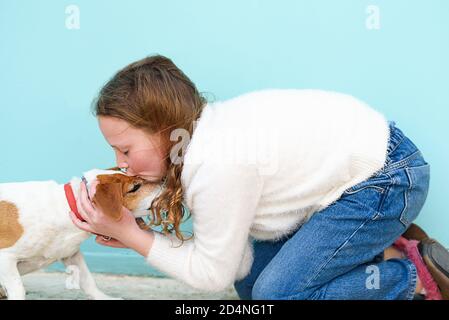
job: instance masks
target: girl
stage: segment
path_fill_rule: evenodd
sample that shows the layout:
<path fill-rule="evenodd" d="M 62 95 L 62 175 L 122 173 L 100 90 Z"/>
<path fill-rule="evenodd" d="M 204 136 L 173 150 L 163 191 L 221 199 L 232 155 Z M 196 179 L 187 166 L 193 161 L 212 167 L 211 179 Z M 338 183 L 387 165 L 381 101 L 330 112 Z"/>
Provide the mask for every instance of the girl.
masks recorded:
<path fill-rule="evenodd" d="M 111 220 L 88 201 L 86 189 L 81 183 L 80 205 L 84 223 L 71 214 L 74 224 L 83 230 L 108 237 L 97 237 L 97 242 L 105 246 L 130 248 L 144 256 L 149 263 L 166 274 L 200 290 L 221 291 L 233 283 L 241 299 L 413 299 L 418 293 L 430 300 L 448 296 L 448 254 L 437 241 L 415 235 L 399 238 L 415 220 L 425 201 L 429 185 L 429 165 L 415 145 L 391 122 L 362 102 L 348 95 L 320 90 L 265 90 L 249 93 L 223 102 L 207 103 L 187 76 L 168 58 L 157 55 L 134 62 L 118 72 L 101 90 L 93 109 L 102 133 L 115 152 L 118 166 L 131 175 L 137 175 L 154 182 L 165 182 L 165 190 L 152 202 L 153 225 L 161 225 L 163 232 L 141 230 L 132 215 L 123 207 L 123 218 L 117 222 Z M 193 216 L 193 239 L 185 239 L 179 229 L 186 206 Z"/>

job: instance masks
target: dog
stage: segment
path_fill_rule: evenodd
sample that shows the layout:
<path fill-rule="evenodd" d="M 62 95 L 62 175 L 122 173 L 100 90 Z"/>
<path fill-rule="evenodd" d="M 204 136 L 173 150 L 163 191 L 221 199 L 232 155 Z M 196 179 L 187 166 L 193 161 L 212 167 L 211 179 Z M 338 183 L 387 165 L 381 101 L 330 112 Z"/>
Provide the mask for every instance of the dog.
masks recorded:
<path fill-rule="evenodd" d="M 163 188 L 163 184 L 147 181 L 141 178 L 128 176 L 117 167 L 108 169 L 95 169 L 85 172 L 82 178 L 74 177 L 67 183 L 62 185 L 52 180 L 0 184 L 0 297 L 5 297 L 12 300 L 25 300 L 26 293 L 21 277 L 23 275 L 44 268 L 57 261 L 62 261 L 68 269 L 69 265 L 79 271 L 79 286 L 90 299 L 116 299 L 103 293 L 97 286 L 80 250 L 81 243 L 92 235 L 76 227 L 70 219 L 69 212 L 73 211 L 79 217 L 77 201 L 81 181 L 84 181 L 93 196 L 90 201 L 107 215 L 116 220 L 120 220 L 122 205 L 130 210 L 136 218 L 140 227 L 144 223 L 142 217 L 148 215 L 151 202 L 159 195 Z M 95 180 L 95 190 L 90 190 Z"/>

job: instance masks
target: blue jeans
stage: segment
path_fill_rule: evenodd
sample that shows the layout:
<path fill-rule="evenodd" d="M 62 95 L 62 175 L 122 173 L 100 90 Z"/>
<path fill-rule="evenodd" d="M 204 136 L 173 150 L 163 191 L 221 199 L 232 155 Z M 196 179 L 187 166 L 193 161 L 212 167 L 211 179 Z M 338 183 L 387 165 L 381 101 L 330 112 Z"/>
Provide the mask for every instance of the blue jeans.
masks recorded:
<path fill-rule="evenodd" d="M 338 200 L 326 208 L 314 214 L 311 219 L 297 230 L 280 241 L 253 241 L 254 249 L 254 260 L 250 273 L 243 279 L 234 284 L 241 299 L 280 299 L 284 300 L 309 299 L 412 299 L 416 288 L 417 274 L 416 268 L 409 259 L 395 259 L 383 260 L 383 251 L 392 245 L 416 218 L 423 206 L 427 196 L 429 186 L 430 168 L 417 147 L 395 126 L 395 122 L 391 121 L 386 163 L 383 168 L 368 179 L 346 190 Z"/>

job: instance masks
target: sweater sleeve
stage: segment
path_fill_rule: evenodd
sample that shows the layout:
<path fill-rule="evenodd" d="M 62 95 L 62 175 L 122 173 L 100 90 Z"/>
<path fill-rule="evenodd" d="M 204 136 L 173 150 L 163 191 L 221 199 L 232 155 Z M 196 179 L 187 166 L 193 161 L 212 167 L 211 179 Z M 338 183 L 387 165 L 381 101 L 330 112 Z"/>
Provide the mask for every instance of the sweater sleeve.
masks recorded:
<path fill-rule="evenodd" d="M 234 281 L 248 241 L 249 230 L 254 218 L 258 202 L 261 195 L 263 184 L 256 165 L 224 165 L 213 163 L 208 164 L 204 163 L 198 168 L 187 187 L 191 206 L 190 210 L 192 215 L 194 238 L 182 243 L 173 235 L 166 236 L 156 231 L 153 244 L 146 258 L 147 262 L 164 273 L 197 289 L 207 291 L 221 291 L 231 285 Z"/>

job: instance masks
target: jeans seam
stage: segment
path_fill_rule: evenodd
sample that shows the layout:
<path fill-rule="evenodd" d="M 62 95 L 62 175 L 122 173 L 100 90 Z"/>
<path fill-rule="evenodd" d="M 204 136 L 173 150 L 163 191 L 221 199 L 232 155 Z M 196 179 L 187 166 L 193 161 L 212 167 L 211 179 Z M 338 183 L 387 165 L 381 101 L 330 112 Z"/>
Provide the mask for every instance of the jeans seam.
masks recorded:
<path fill-rule="evenodd" d="M 406 165 L 418 155 L 422 154 L 420 150 L 416 150 L 415 152 L 404 159 L 400 160 L 400 161 L 387 166 L 384 169 L 384 173 L 388 171 L 386 170 L 391 171 L 399 168 L 402 166 Z"/>
<path fill-rule="evenodd" d="M 377 211 L 380 214 L 382 214 L 382 211 L 384 203 L 386 198 L 389 193 L 391 186 L 391 185 L 392 184 L 388 185 L 383 193 L 378 206 Z M 391 182 L 391 176 L 387 174 L 390 178 L 390 180 Z"/>
<path fill-rule="evenodd" d="M 353 190 L 351 189 L 355 186 L 348 188 L 348 189 L 344 191 L 344 193 L 349 195 L 357 193 L 367 188 L 372 188 L 377 189 L 380 193 L 384 193 L 385 191 L 386 190 L 381 187 L 373 185 L 368 185 L 359 189 Z"/>
<path fill-rule="evenodd" d="M 408 221 L 407 220 L 404 215 L 408 209 L 409 195 L 411 188 L 412 190 L 413 181 L 407 169 L 408 168 L 405 168 L 405 172 L 408 180 L 409 180 L 409 187 L 405 190 L 404 195 L 404 207 L 400 214 L 399 219 L 404 226 L 407 228 L 410 222 Z"/>
<path fill-rule="evenodd" d="M 415 266 L 410 260 L 406 259 L 404 260 L 408 267 L 410 272 L 409 273 L 409 279 L 408 283 L 410 284 L 409 288 L 410 286 L 409 292 L 407 292 L 406 299 L 409 300 L 413 300 L 415 293 L 417 285 L 417 271 Z"/>
<path fill-rule="evenodd" d="M 324 269 L 332 260 L 349 242 L 361 228 L 365 226 L 372 218 L 370 218 L 366 220 L 351 234 L 343 243 L 332 255 L 327 261 L 325 261 L 315 274 L 306 284 L 304 288 L 308 288 L 310 285 L 319 275 Z"/>
<path fill-rule="evenodd" d="M 396 145 L 388 152 L 390 153 L 394 152 L 403 141 L 405 137 L 404 135 L 401 135 L 400 139 L 396 142 Z M 390 142 L 393 142 L 391 139 Z"/>
<path fill-rule="evenodd" d="M 309 297 L 305 300 L 328 300 L 324 297 L 326 297 L 329 285 L 330 285 L 330 282 L 328 282 L 310 294 Z M 320 297 L 322 298 L 317 298 Z"/>
<path fill-rule="evenodd" d="M 343 194 L 351 195 L 357 193 L 362 190 L 366 188 L 373 188 L 379 191 L 383 196 L 389 188 L 389 185 L 393 183 L 394 181 L 392 177 L 387 173 L 389 172 L 383 172 L 379 171 L 368 178 L 368 179 L 361 182 L 351 187 L 350 187 L 343 192 Z M 361 187 L 359 186 L 362 184 L 367 182 L 368 181 L 373 181 L 378 182 L 383 180 L 385 178 L 377 179 L 383 175 L 385 175 L 389 179 L 388 183 L 390 184 L 385 187 L 383 187 L 375 185 L 368 185 Z"/>

